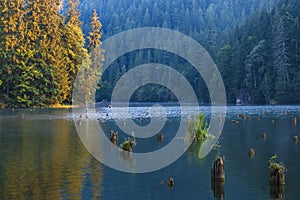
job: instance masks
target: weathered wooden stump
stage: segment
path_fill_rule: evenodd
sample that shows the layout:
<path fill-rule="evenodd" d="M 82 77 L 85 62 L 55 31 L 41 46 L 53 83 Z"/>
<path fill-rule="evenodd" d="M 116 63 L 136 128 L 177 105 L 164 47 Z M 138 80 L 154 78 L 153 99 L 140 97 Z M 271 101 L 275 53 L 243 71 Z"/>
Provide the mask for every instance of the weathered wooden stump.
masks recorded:
<path fill-rule="evenodd" d="M 158 143 L 161 143 L 163 140 L 164 136 L 160 133 L 157 134 L 157 139 Z"/>
<path fill-rule="evenodd" d="M 294 136 L 293 139 L 294 142 L 297 143 L 298 143 L 298 136 Z"/>
<path fill-rule="evenodd" d="M 232 122 L 231 120 L 232 124 L 238 124 L 240 122 L 236 120 L 232 120 Z"/>
<path fill-rule="evenodd" d="M 136 140 L 134 139 L 129 139 L 131 140 L 127 140 L 121 144 L 121 149 L 125 151 L 132 152 L 133 145 L 134 147 L 136 144 Z"/>
<path fill-rule="evenodd" d="M 211 180 L 214 182 L 224 182 L 225 180 L 225 161 L 224 157 L 218 157 L 213 163 L 211 170 Z"/>
<path fill-rule="evenodd" d="M 277 199 L 277 200 L 280 199 L 285 199 L 284 195 L 285 191 L 285 186 L 283 185 L 271 185 L 270 188 L 270 199 L 274 200 Z"/>
<path fill-rule="evenodd" d="M 272 167 L 270 169 L 270 185 L 275 185 L 279 186 L 280 185 L 284 185 L 285 183 L 285 167 L 281 165 L 278 165 L 276 168 Z"/>
<path fill-rule="evenodd" d="M 125 151 L 132 152 L 133 145 L 130 141 L 129 145 L 125 146 L 123 147 L 125 148 L 121 148 Z"/>
<path fill-rule="evenodd" d="M 295 125 L 297 125 L 297 117 L 295 117 L 292 119 L 292 123 Z"/>
<path fill-rule="evenodd" d="M 215 181 L 211 182 L 211 188 L 213 192 L 213 195 L 216 200 L 224 200 L 225 198 L 225 182 L 213 182 Z"/>
<path fill-rule="evenodd" d="M 170 187 L 174 187 L 174 178 L 170 177 L 172 178 L 169 178 L 168 185 Z"/>
<path fill-rule="evenodd" d="M 111 130 L 110 133 L 110 140 L 113 144 L 117 145 L 118 143 L 118 133 Z"/>
<path fill-rule="evenodd" d="M 252 159 L 255 155 L 255 150 L 252 148 L 250 148 L 248 154 Z"/>

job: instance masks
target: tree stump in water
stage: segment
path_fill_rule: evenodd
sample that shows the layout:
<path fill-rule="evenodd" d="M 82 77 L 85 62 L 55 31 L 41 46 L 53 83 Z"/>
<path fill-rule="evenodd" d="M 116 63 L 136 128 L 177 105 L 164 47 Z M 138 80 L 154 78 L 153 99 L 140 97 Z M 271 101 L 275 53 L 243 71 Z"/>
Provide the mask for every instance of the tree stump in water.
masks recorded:
<path fill-rule="evenodd" d="M 255 156 L 255 150 L 252 148 L 250 148 L 248 152 L 249 157 L 252 158 Z"/>
<path fill-rule="evenodd" d="M 293 139 L 294 143 L 298 143 L 298 136 L 294 136 Z"/>
<path fill-rule="evenodd" d="M 134 139 L 129 139 L 127 140 L 126 140 L 122 143 L 120 147 L 121 147 L 121 149 L 125 151 L 132 152 L 133 145 L 134 147 L 136 144 L 136 140 Z"/>
<path fill-rule="evenodd" d="M 168 186 L 170 187 L 174 187 L 174 178 L 170 177 L 172 178 L 169 178 Z"/>
<path fill-rule="evenodd" d="M 163 141 L 163 137 L 165 137 L 160 133 L 157 134 L 157 139 L 158 143 L 161 143 Z"/>
<path fill-rule="evenodd" d="M 215 182 L 224 182 L 225 180 L 225 161 L 224 157 L 220 157 L 215 160 L 211 169 L 211 180 Z"/>
<path fill-rule="evenodd" d="M 279 165 L 278 167 L 274 168 L 271 167 L 270 170 L 270 185 L 275 185 L 279 186 L 280 185 L 284 185 L 285 183 L 285 170 L 284 166 Z"/>
<path fill-rule="evenodd" d="M 118 133 L 111 130 L 110 133 L 110 140 L 113 144 L 117 145 L 118 141 Z"/>
<path fill-rule="evenodd" d="M 295 125 L 297 125 L 297 117 L 295 117 L 292 119 L 292 123 Z"/>

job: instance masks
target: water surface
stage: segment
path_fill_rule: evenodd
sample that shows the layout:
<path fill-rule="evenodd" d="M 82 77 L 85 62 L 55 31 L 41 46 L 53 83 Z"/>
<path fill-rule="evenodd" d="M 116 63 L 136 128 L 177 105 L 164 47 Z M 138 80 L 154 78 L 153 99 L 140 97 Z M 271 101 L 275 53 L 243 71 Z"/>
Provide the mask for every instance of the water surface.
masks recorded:
<path fill-rule="evenodd" d="M 213 151 L 205 158 L 200 160 L 194 152 L 188 151 L 175 162 L 162 170 L 144 174 L 129 174 L 116 171 L 101 164 L 90 155 L 82 144 L 77 134 L 73 120 L 71 110 L 65 109 L 16 109 L 15 111 L 7 110 L 0 110 L 0 199 L 155 199 L 215 199 L 210 179 L 210 169 L 217 152 Z M 284 199 L 300 199 L 298 189 L 300 185 L 300 177 L 299 173 L 300 165 L 299 155 L 300 151 L 299 144 L 293 143 L 293 136 L 300 134 L 300 124 L 293 125 L 291 119 L 300 116 L 300 106 L 258 106 L 254 107 L 240 106 L 228 106 L 225 125 L 220 140 L 219 153 L 225 156 L 226 181 L 224 187 L 225 199 L 270 199 L 270 192 L 268 166 L 267 160 L 276 153 L 281 161 L 287 166 L 286 183 L 284 190 Z M 168 115 L 168 128 L 162 131 L 165 137 L 162 144 L 158 144 L 155 137 L 138 141 L 135 151 L 143 152 L 160 148 L 169 142 L 173 137 L 177 127 L 178 115 L 196 115 L 192 106 L 189 113 L 181 113 L 177 106 L 170 106 L 166 108 Z M 99 108 L 96 113 L 89 113 L 91 120 L 100 118 L 102 128 L 107 131 L 118 129 L 111 116 L 109 108 Z M 133 118 L 142 117 L 146 124 L 149 117 L 147 108 L 135 106 L 131 111 Z M 161 180 L 166 180 L 172 176 L 175 180 L 175 188 L 160 184 Z M 251 120 L 244 121 L 235 116 L 241 113 L 251 115 Z M 255 157 L 251 159 L 248 155 L 249 148 L 255 148 Z M 210 107 L 201 107 L 200 110 L 209 115 Z M 240 120 L 239 124 L 232 124 L 231 119 Z M 267 134 L 266 141 L 261 138 L 262 132 Z M 122 119 L 122 108 L 120 108 L 119 120 Z M 275 119 L 275 124 L 269 123 L 270 119 Z"/>

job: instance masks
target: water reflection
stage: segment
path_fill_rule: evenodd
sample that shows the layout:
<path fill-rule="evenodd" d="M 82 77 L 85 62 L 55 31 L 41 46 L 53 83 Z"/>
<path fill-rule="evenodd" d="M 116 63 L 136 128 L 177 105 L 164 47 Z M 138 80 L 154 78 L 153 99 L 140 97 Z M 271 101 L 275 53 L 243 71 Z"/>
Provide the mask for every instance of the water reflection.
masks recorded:
<path fill-rule="evenodd" d="M 143 174 L 126 174 L 103 166 L 86 151 L 78 137 L 71 116 L 70 112 L 46 110 L 24 111 L 16 109 L 15 113 L 0 111 L 0 199 L 120 199 L 128 197 L 132 199 L 259 199 L 300 199 L 299 192 L 300 178 L 299 173 L 300 163 L 298 158 L 300 153 L 300 146 L 293 141 L 294 135 L 299 137 L 300 129 L 300 124 L 292 124 L 292 117 L 300 115 L 300 107 L 289 107 L 229 107 L 224 129 L 220 138 L 220 153 L 226 157 L 226 192 L 224 183 L 211 183 L 210 170 L 217 153 L 213 151 L 203 159 L 197 158 L 201 143 L 193 144 L 190 150 L 170 166 L 155 172 Z M 285 186 L 275 188 L 269 186 L 269 177 L 268 160 L 274 153 L 278 155 L 288 168 Z M 178 127 L 170 119 L 168 129 L 162 130 L 164 137 L 162 143 L 158 143 L 156 137 L 143 140 L 139 139 L 135 151 L 140 152 L 147 152 L 159 149 L 172 140 Z M 90 125 L 88 120 L 82 120 L 80 127 L 86 131 L 86 140 L 92 143 L 99 144 L 92 135 L 94 129 Z M 102 125 L 108 137 L 110 129 L 119 131 L 114 123 L 110 121 L 104 121 Z M 230 120 L 235 119 L 240 112 L 251 116 L 251 120 L 242 120 L 237 124 L 232 124 Z M 167 180 L 173 176 L 176 185 L 171 189 L 158 183 L 162 180 Z M 250 148 L 255 149 L 255 157 L 251 160 L 247 154 Z M 131 166 L 130 159 L 119 156 L 121 160 Z M 281 114 L 283 108 L 287 110 L 288 114 Z M 106 150 L 100 144 L 98 151 Z M 266 133 L 267 137 L 262 140 L 262 133 Z M 270 124 L 270 119 L 275 119 L 275 124 Z M 119 139 L 119 146 L 125 137 Z M 22 111 L 25 119 L 21 117 Z M 260 114 L 264 109 L 264 115 Z"/>
<path fill-rule="evenodd" d="M 211 188 L 213 192 L 213 195 L 216 200 L 224 200 L 225 198 L 225 182 L 212 181 L 211 184 Z"/>
<path fill-rule="evenodd" d="M 1 171 L 0 188 L 1 199 L 81 199 L 83 188 L 85 188 L 85 180 L 89 179 L 91 190 L 90 199 L 95 199 L 101 197 L 101 184 L 103 175 L 102 171 L 102 167 L 97 160 L 91 158 L 89 154 L 82 145 L 76 133 L 72 122 L 66 120 L 40 121 L 37 123 L 33 121 L 21 120 L 2 120 L 0 123 L 1 127 L 0 142 L 0 149 L 3 150 L 0 155 L 1 161 L 0 169 Z"/>
<path fill-rule="evenodd" d="M 270 199 L 273 200 L 280 200 L 285 199 L 284 192 L 285 194 L 285 186 L 283 185 L 270 185 Z"/>

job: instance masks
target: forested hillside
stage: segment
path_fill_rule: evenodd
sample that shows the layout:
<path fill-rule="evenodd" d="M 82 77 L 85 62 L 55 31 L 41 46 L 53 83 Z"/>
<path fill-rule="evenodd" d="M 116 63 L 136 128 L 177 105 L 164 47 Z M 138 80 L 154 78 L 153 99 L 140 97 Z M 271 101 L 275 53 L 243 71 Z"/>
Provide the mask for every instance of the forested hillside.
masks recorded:
<path fill-rule="evenodd" d="M 134 28 L 150 26 L 168 28 L 179 31 L 191 37 L 197 41 L 215 58 L 218 51 L 228 39 L 233 30 L 236 25 L 241 25 L 248 17 L 252 15 L 261 8 L 265 8 L 270 11 L 276 4 L 279 0 L 225 0 L 223 1 L 217 0 L 144 0 L 140 1 L 130 0 L 81 0 L 80 9 L 82 14 L 83 30 L 85 33 L 89 32 L 88 19 L 95 7 L 99 13 L 101 21 L 103 25 L 103 39 L 122 31 Z M 196 89 L 199 100 L 205 102 L 209 101 L 208 95 L 205 84 L 196 72 L 181 59 L 174 55 L 169 54 L 165 52 L 149 51 L 138 51 L 120 59 L 106 72 L 102 76 L 102 87 L 97 95 L 99 102 L 103 99 L 109 99 L 114 85 L 121 75 L 131 68 L 140 64 L 151 62 L 157 62 L 171 65 L 185 75 L 191 81 L 191 85 Z M 133 98 L 134 101 L 160 101 L 173 100 L 166 89 L 156 86 L 148 86 L 140 89 Z"/>
<path fill-rule="evenodd" d="M 300 9 L 300 1 L 296 0 L 283 0 L 270 13 L 264 9 L 258 12 L 252 17 L 246 21 L 245 25 L 235 30 L 232 35 L 229 42 L 220 49 L 217 59 L 217 63 L 222 75 L 227 91 L 227 97 L 229 102 L 234 102 L 238 98 L 245 103 L 270 103 L 289 104 L 300 103 L 300 56 L 299 52 L 300 40 L 300 29 L 299 25 Z"/>
<path fill-rule="evenodd" d="M 102 40 L 122 31 L 140 27 L 162 27 L 180 31 L 196 40 L 208 51 L 219 67 L 225 84 L 228 102 L 235 103 L 237 99 L 242 103 L 276 103 L 283 104 L 300 103 L 300 89 L 299 48 L 300 32 L 299 28 L 300 2 L 295 0 L 174 0 L 48 0 L 1 0 L 0 5 L 0 104 L 12 106 L 41 106 L 71 103 L 71 95 L 74 80 L 80 67 L 84 67 L 91 74 L 97 75 L 90 68 L 93 61 L 89 54 Z M 171 66 L 186 77 L 196 92 L 200 102 L 209 102 L 209 95 L 206 86 L 201 77 L 192 66 L 183 59 L 171 53 L 158 50 L 146 49 L 129 53 L 119 58 L 102 74 L 102 78 L 99 83 L 100 88 L 96 94 L 96 100 L 101 101 L 105 99 L 110 100 L 113 87 L 122 75 L 135 66 L 146 63 L 154 62 Z M 176 101 L 174 95 L 166 88 L 156 85 L 148 85 L 138 89 L 131 99 L 133 101 Z M 90 85 L 94 85 L 94 79 L 89 79 Z M 163 78 L 168 78 L 167 74 L 162 74 Z M 101 49 L 98 54 L 103 57 Z"/>

